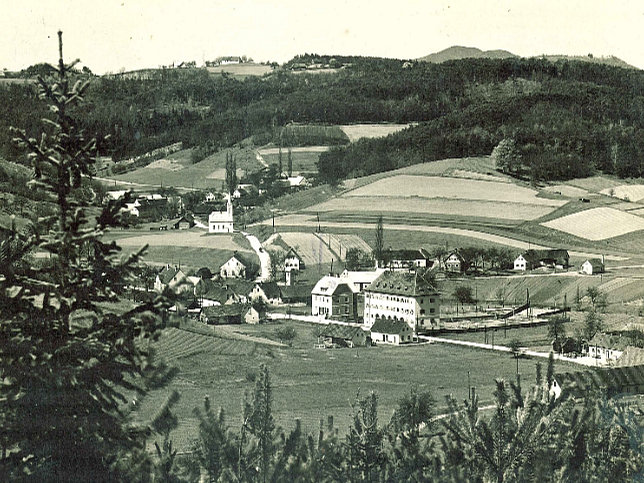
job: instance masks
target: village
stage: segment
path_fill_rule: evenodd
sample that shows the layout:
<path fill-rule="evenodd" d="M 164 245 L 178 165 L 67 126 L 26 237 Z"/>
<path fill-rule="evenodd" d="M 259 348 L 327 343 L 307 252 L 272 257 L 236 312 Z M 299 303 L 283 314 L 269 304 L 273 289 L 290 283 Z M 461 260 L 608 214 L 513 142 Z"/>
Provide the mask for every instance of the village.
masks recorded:
<path fill-rule="evenodd" d="M 287 319 L 319 326 L 317 338 L 310 341 L 311 346 L 322 350 L 390 345 L 449 343 L 543 358 L 552 350 L 557 358 L 578 364 L 597 367 L 616 367 L 636 365 L 644 358 L 644 349 L 629 344 L 629 339 L 617 333 L 596 332 L 592 337 L 569 333 L 567 337 L 558 337 L 556 329 L 548 351 L 532 351 L 515 341 L 494 344 L 494 334 L 499 330 L 552 326 L 552 319 L 565 323 L 573 306 L 589 296 L 601 298 L 602 294 L 589 289 L 582 294 L 577 286 L 576 301 L 555 296 L 551 304 L 531 302 L 529 288 L 512 298 L 502 289 L 497 289 L 492 296 L 480 297 L 470 287 L 498 280 L 516 282 L 532 276 L 598 279 L 606 273 L 604 257 L 586 258 L 576 267 L 571 265 L 567 249 L 530 249 L 519 251 L 492 252 L 489 257 L 493 270 L 480 270 L 481 257 L 488 256 L 470 247 L 434 250 L 387 247 L 378 256 L 366 246 L 345 248 L 343 258 L 341 244 L 334 252 L 339 260 L 331 260 L 330 271 L 310 270 L 298 247 L 284 242 L 290 237 L 274 232 L 263 244 L 252 234 L 236 229 L 234 206 L 254 186 L 239 184 L 232 193 L 208 193 L 187 211 L 180 196 L 171 197 L 153 193 L 139 194 L 134 201 L 127 201 L 122 210 L 129 217 L 147 219 L 150 231 L 176 230 L 178 235 L 198 232 L 200 237 L 244 235 L 253 251 L 235 251 L 221 265 L 188 270 L 179 263 L 170 263 L 152 268 L 134 291 L 134 297 L 143 298 L 153 293 L 171 294 L 175 303 L 170 310 L 172 316 L 215 327 L 249 324 L 272 324 Z M 484 333 L 484 343 L 451 339 L 452 334 Z M 332 239 L 319 232 L 319 225 L 311 235 L 328 249 L 332 247 Z M 122 201 L 126 191 L 107 191 L 105 200 Z M 168 205 L 174 206 L 176 218 L 160 221 Z M 301 175 L 291 189 L 300 189 Z M 446 282 L 456 289 L 445 291 Z"/>

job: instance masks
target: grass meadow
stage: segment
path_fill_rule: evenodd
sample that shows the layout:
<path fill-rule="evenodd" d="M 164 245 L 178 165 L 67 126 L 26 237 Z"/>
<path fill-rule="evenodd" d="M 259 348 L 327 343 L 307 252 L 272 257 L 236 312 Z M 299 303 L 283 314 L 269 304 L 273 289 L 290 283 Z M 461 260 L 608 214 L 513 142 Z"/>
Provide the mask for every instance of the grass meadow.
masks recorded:
<path fill-rule="evenodd" d="M 270 368 L 274 398 L 274 413 L 278 424 L 288 429 L 293 428 L 295 418 L 301 419 L 305 431 L 315 431 L 321 418 L 332 415 L 342 435 L 348 429 L 351 419 L 351 406 L 358 394 L 364 396 L 374 390 L 379 396 L 379 416 L 381 424 L 387 423 L 398 401 L 412 387 L 431 392 L 436 400 L 439 412 L 445 409 L 445 396 L 452 395 L 458 400 L 466 399 L 468 392 L 468 371 L 471 385 L 476 387 L 482 405 L 491 404 L 495 378 L 515 379 L 516 361 L 509 354 L 438 344 L 411 345 L 396 347 L 377 346 L 369 348 L 322 350 L 313 348 L 319 327 L 293 321 L 257 326 L 236 326 L 235 330 L 255 336 L 274 337 L 274 331 L 282 325 L 292 325 L 297 333 L 292 348 L 274 348 L 250 342 L 232 341 L 171 329 L 157 343 L 159 352 L 180 371 L 169 387 L 152 393 L 137 405 L 140 419 L 156 412 L 171 390 L 176 389 L 182 396 L 174 410 L 180 425 L 171 436 L 180 451 L 189 449 L 191 440 L 197 435 L 197 421 L 193 415 L 193 408 L 202 407 L 204 396 L 208 395 L 214 407 L 223 407 L 233 429 L 237 430 L 241 422 L 241 402 L 245 393 L 254 387 L 252 380 L 261 362 Z M 524 381 L 533 381 L 535 376 L 535 360 L 521 359 L 519 369 Z M 576 370 L 575 366 L 559 365 L 561 372 Z"/>

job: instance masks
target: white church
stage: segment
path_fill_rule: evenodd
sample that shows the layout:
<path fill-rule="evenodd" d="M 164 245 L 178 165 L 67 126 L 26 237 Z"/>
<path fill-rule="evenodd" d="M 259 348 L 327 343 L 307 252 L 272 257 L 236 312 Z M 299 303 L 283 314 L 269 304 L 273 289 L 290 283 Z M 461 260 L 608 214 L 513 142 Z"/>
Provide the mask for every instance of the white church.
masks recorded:
<path fill-rule="evenodd" d="M 233 233 L 233 209 L 230 195 L 227 195 L 226 209 L 222 211 L 212 211 L 209 216 L 208 220 L 209 230 L 210 233 Z"/>

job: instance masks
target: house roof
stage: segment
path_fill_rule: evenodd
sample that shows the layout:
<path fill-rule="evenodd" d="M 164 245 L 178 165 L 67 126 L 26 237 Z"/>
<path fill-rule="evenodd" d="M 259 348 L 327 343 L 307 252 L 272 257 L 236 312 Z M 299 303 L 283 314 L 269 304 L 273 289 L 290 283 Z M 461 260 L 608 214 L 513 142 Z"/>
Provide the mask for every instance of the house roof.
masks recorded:
<path fill-rule="evenodd" d="M 158 275 L 161 283 L 165 285 L 169 284 L 176 275 L 182 271 L 176 267 L 170 267 L 166 266 L 168 267 L 163 268 L 161 272 Z"/>
<path fill-rule="evenodd" d="M 371 284 L 375 280 L 383 273 L 385 272 L 385 269 L 378 268 L 378 269 L 370 271 L 350 271 L 345 269 L 340 276 L 341 279 L 348 280 L 354 284 Z"/>
<path fill-rule="evenodd" d="M 590 263 L 593 269 L 593 270 L 598 269 L 602 269 L 604 266 L 604 264 L 601 259 L 588 259 L 583 263 Z"/>
<path fill-rule="evenodd" d="M 202 314 L 206 317 L 212 318 L 216 317 L 229 316 L 235 316 L 244 314 L 247 311 L 248 305 L 238 303 L 236 304 L 222 305 L 218 305 L 206 307 L 202 308 Z"/>
<path fill-rule="evenodd" d="M 384 250 L 390 260 L 406 260 L 410 261 L 412 260 L 427 259 L 431 258 L 429 254 L 425 249 L 421 248 L 422 249 L 398 249 L 394 250 L 390 249 Z"/>
<path fill-rule="evenodd" d="M 461 263 L 464 263 L 466 261 L 462 254 L 456 250 L 453 251 L 448 254 L 448 256 L 444 259 L 447 259 L 453 256 L 457 257 Z"/>
<path fill-rule="evenodd" d="M 359 327 L 345 325 L 335 324 L 329 324 L 322 329 L 321 335 L 327 337 L 333 337 L 347 339 L 352 339 L 357 336 L 366 335 L 364 330 Z"/>
<path fill-rule="evenodd" d="M 356 293 L 359 291 L 355 285 L 349 280 L 344 280 L 339 277 L 328 275 L 321 278 L 316 284 L 311 293 L 315 295 L 333 295 L 339 286 L 345 285 L 349 288 L 351 292 Z"/>
<path fill-rule="evenodd" d="M 644 366 L 644 349 L 632 346 L 627 346 L 622 354 L 616 362 L 615 367 Z"/>
<path fill-rule="evenodd" d="M 221 265 L 224 265 L 234 258 L 245 267 L 248 268 L 251 264 L 251 263 L 245 256 L 240 254 L 237 252 L 235 252 L 234 255 L 223 264 Z"/>
<path fill-rule="evenodd" d="M 258 286 L 262 289 L 268 299 L 275 299 L 280 298 L 281 294 L 280 288 L 276 282 L 260 282 L 255 285 Z"/>
<path fill-rule="evenodd" d="M 288 251 L 285 256 L 285 258 L 295 257 L 296 258 L 300 261 L 302 261 L 303 260 L 295 250 L 294 248 L 290 247 Z"/>
<path fill-rule="evenodd" d="M 311 296 L 312 288 L 310 284 L 298 284 L 294 285 L 280 287 L 282 298 L 284 301 L 308 299 Z"/>
<path fill-rule="evenodd" d="M 622 351 L 627 348 L 629 339 L 626 337 L 615 336 L 611 335 L 598 333 L 588 342 L 589 346 L 594 346 L 601 347 L 613 350 L 618 350 Z"/>
<path fill-rule="evenodd" d="M 406 322 L 398 320 L 383 319 L 378 317 L 377 316 L 374 323 L 371 328 L 371 332 L 374 332 L 388 334 L 399 334 L 404 331 L 410 329 L 409 325 Z"/>
<path fill-rule="evenodd" d="M 415 296 L 437 294 L 436 288 L 419 273 L 411 273 L 392 271 L 385 271 L 365 289 L 365 291 L 379 293 L 408 296 Z"/>
<path fill-rule="evenodd" d="M 528 250 L 522 254 L 523 258 L 530 262 L 535 263 L 539 262 L 543 260 L 555 260 L 557 261 L 565 259 L 569 259 L 569 255 L 567 250 L 561 249 L 539 250 L 532 250 Z"/>

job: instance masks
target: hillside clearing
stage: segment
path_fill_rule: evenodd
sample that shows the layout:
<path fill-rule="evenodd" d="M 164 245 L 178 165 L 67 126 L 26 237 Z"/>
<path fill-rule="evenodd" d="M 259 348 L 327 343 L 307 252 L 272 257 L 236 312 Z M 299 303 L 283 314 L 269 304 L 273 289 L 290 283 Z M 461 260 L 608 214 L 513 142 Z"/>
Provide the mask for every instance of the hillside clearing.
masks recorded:
<path fill-rule="evenodd" d="M 635 215 L 606 207 L 600 207 L 587 210 L 569 215 L 546 222 L 541 224 L 544 226 L 590 240 L 596 241 L 614 237 L 640 230 L 644 230 L 644 219 Z"/>
<path fill-rule="evenodd" d="M 640 185 L 622 185 L 604 189 L 599 193 L 634 202 L 644 199 L 644 185 L 638 184 Z"/>
<path fill-rule="evenodd" d="M 362 138 L 373 138 L 384 137 L 390 134 L 393 134 L 410 126 L 412 124 L 356 124 L 352 125 L 343 125 L 339 126 L 352 143 Z"/>

